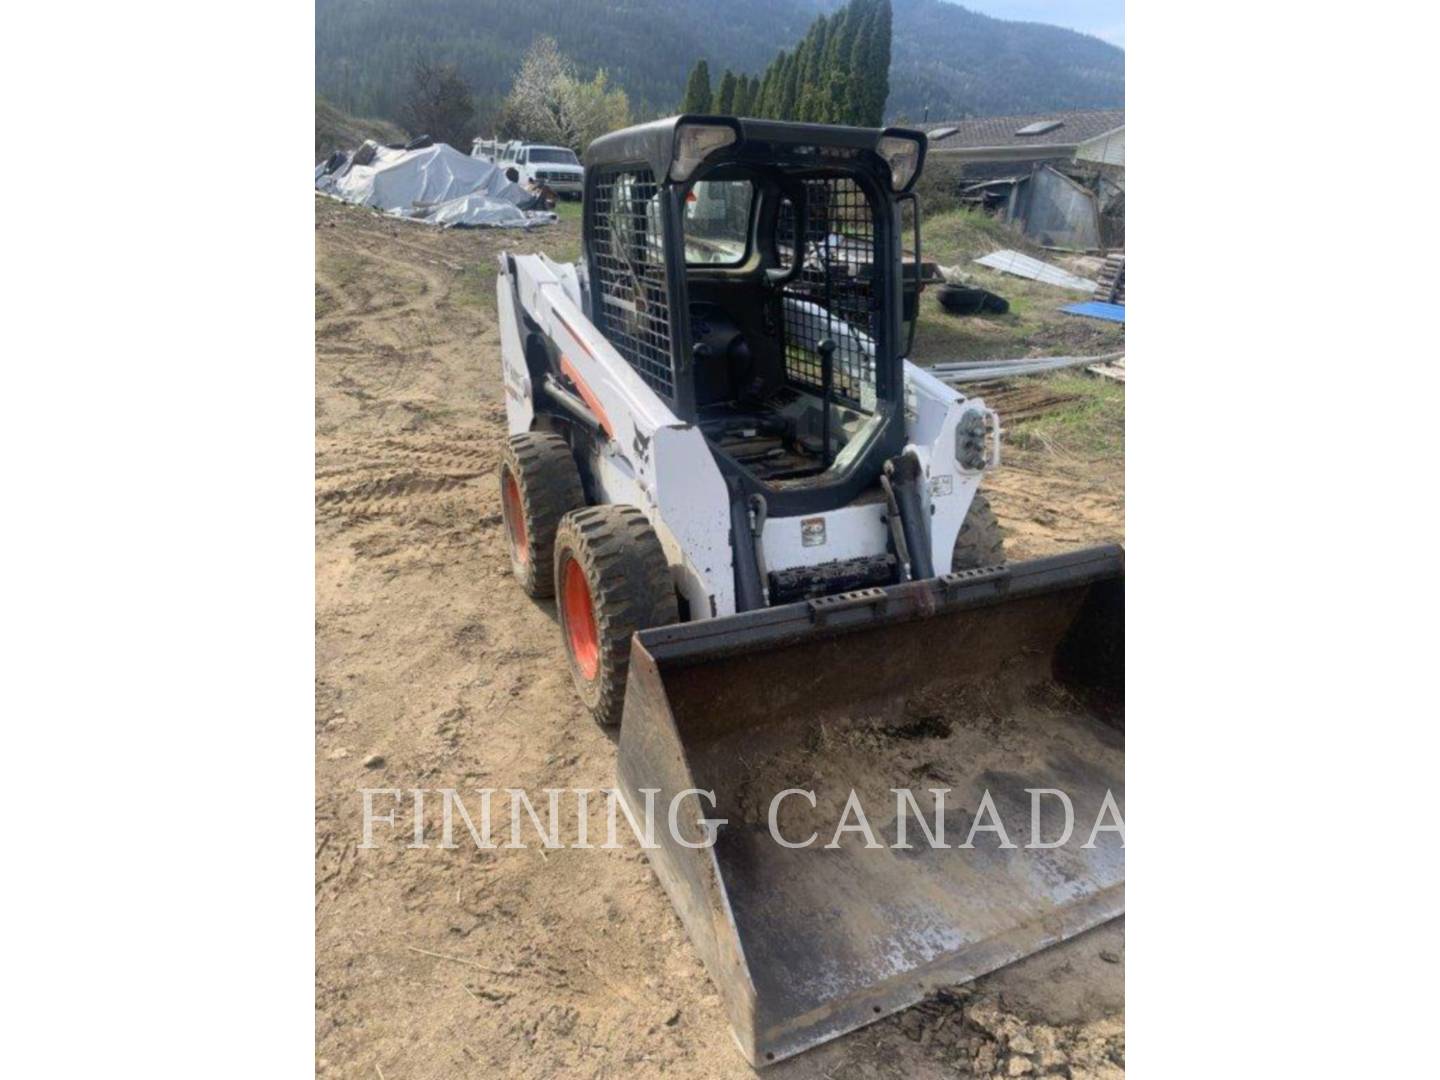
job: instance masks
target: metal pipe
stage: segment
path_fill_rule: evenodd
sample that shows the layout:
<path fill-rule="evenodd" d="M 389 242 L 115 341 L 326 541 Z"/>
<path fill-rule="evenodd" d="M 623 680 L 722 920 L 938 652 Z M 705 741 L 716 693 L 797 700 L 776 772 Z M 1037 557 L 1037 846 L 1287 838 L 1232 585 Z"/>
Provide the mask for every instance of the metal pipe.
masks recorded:
<path fill-rule="evenodd" d="M 545 395 L 550 401 L 587 427 L 595 434 L 603 434 L 603 428 L 596 416 L 582 400 L 567 390 L 552 374 L 546 373 L 542 387 Z"/>
<path fill-rule="evenodd" d="M 1037 358 L 1033 360 L 982 362 L 952 362 L 934 365 L 927 369 L 935 378 L 950 384 L 1041 374 L 1064 369 L 1112 362 L 1123 357 L 1123 352 L 1093 356 Z"/>

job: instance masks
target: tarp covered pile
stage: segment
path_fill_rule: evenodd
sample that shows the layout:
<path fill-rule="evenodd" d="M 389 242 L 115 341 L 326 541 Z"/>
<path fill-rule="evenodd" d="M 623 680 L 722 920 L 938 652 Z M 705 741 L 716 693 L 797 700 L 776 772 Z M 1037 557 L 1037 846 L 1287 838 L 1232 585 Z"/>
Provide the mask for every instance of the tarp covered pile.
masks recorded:
<path fill-rule="evenodd" d="M 497 226 L 526 228 L 557 221 L 555 213 L 537 210 L 539 197 L 508 179 L 494 163 L 472 158 L 441 142 L 415 149 L 395 149 L 367 141 L 353 154 L 338 153 L 316 166 L 315 190 L 351 203 L 373 207 L 394 215 L 447 227 Z"/>

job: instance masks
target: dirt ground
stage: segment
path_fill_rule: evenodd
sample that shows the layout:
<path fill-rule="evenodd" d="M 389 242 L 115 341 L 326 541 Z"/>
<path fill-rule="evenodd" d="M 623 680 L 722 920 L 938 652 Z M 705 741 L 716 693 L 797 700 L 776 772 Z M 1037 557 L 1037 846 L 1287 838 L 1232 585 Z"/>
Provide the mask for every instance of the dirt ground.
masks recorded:
<path fill-rule="evenodd" d="M 438 849 L 439 797 L 424 804 L 428 847 L 409 850 L 409 794 L 394 827 L 376 826 L 374 849 L 362 850 L 362 789 L 604 788 L 613 782 L 614 742 L 582 713 L 571 691 L 552 605 L 529 602 L 509 576 L 494 473 L 504 435 L 494 294 L 495 254 L 507 247 L 573 257 L 579 242 L 575 217 L 536 233 L 434 230 L 316 199 L 316 1051 L 319 1076 L 382 1078 L 597 1076 L 744 1077 L 752 1073 L 733 1046 L 716 993 L 639 848 L 476 851 L 460 829 L 458 850 Z M 770 1069 L 766 1077 L 1119 1076 L 1123 1074 L 1123 925 L 1116 922 Z M 1014 450 L 987 485 L 1015 558 L 1123 536 L 1123 480 L 1119 464 Z M 506 836 L 509 809 L 497 806 L 496 831 Z"/>

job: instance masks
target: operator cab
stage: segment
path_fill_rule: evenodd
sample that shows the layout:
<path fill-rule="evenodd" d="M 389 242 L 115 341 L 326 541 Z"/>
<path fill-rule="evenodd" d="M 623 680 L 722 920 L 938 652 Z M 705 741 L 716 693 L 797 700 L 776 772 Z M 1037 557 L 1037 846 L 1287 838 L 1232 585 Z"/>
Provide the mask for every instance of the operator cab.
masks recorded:
<path fill-rule="evenodd" d="M 680 418 L 700 426 L 726 477 L 769 500 L 772 513 L 803 512 L 848 502 L 876 483 L 884 462 L 904 446 L 901 360 L 908 343 L 901 317 L 901 200 L 907 198 L 925 153 L 921 133 L 710 117 L 680 117 L 618 132 L 593 142 L 586 155 L 585 245 L 591 320 Z"/>
<path fill-rule="evenodd" d="M 811 483 L 846 462 L 846 450 L 880 424 L 876 347 L 882 306 L 876 294 L 874 210 L 861 186 L 842 172 L 805 178 L 807 221 L 805 244 L 797 253 L 795 204 L 785 195 L 784 177 L 741 167 L 722 168 L 689 186 L 682 218 L 698 421 L 714 445 L 774 487 Z M 783 285 L 773 281 L 800 260 L 800 272 Z"/>

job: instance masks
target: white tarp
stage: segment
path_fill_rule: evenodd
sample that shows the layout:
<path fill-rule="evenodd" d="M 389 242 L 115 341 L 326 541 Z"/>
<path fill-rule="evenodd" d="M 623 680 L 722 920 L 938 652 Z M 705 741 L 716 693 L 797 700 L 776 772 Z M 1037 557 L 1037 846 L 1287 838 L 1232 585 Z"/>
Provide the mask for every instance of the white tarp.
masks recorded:
<path fill-rule="evenodd" d="M 996 270 L 1060 287 L 1093 293 L 1098 287 L 1096 282 L 1075 275 L 1037 259 L 1012 250 L 1000 250 L 973 261 Z"/>
<path fill-rule="evenodd" d="M 415 217 L 443 227 L 488 225 L 499 227 L 526 227 L 555 220 L 555 214 L 543 214 L 541 221 L 532 213 L 524 211 L 511 203 L 482 194 L 471 194 L 443 201 L 431 209 L 415 213 Z"/>
<path fill-rule="evenodd" d="M 528 227 L 557 221 L 556 214 L 523 210 L 536 197 L 508 179 L 494 163 L 472 158 L 441 142 L 416 150 L 390 149 L 368 141 L 343 164 L 327 173 L 323 164 L 317 168 L 315 190 L 351 203 L 369 206 L 397 215 L 445 226 Z"/>

